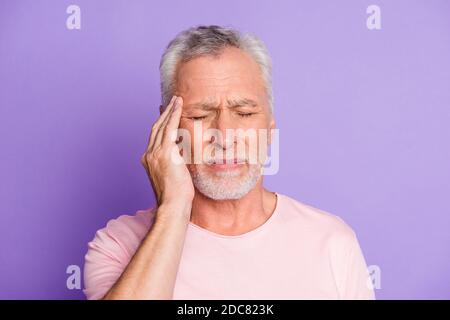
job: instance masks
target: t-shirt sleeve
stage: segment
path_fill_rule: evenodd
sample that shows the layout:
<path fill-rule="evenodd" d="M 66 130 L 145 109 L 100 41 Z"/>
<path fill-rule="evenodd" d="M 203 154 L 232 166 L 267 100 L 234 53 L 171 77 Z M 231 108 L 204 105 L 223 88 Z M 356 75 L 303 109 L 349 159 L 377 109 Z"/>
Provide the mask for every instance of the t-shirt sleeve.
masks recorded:
<path fill-rule="evenodd" d="M 93 300 L 102 299 L 119 278 L 131 259 L 149 229 L 152 218 L 152 211 L 148 210 L 146 211 L 142 210 L 137 212 L 135 216 L 123 215 L 116 219 L 111 220 L 107 223 L 106 227 L 97 231 L 93 240 L 88 243 L 88 250 L 85 256 L 84 275 L 84 293 L 88 299 Z"/>
<path fill-rule="evenodd" d="M 373 286 L 362 251 L 356 236 L 352 231 L 352 233 L 348 240 L 346 252 L 347 257 L 343 265 L 344 265 L 343 281 L 340 290 L 342 299 L 350 300 L 374 300 L 375 296 Z"/>

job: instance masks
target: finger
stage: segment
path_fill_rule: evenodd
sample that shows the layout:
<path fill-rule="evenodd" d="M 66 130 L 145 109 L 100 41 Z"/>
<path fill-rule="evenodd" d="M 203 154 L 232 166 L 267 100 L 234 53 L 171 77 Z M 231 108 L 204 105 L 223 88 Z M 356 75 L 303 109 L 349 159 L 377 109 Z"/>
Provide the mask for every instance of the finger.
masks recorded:
<path fill-rule="evenodd" d="M 154 124 L 152 127 L 151 133 L 147 149 L 148 150 L 150 149 L 154 142 L 154 138 L 159 129 L 159 128 L 166 118 L 170 111 L 171 107 L 174 102 L 176 98 L 176 96 L 172 96 L 172 97 L 169 103 L 163 112 L 158 119 Z"/>
<path fill-rule="evenodd" d="M 163 145 L 167 145 L 170 143 L 174 143 L 177 139 L 177 130 L 179 126 L 182 112 L 183 99 L 180 97 L 178 97 L 177 106 L 175 106 L 169 118 L 168 118 L 166 127 L 164 129 L 163 138 L 162 136 L 163 141 Z"/>
<path fill-rule="evenodd" d="M 161 125 L 157 134 L 155 138 L 155 144 L 153 145 L 157 146 L 161 145 L 161 142 L 163 138 L 165 130 L 166 127 L 173 114 L 174 110 L 177 110 L 181 107 L 182 99 L 181 97 L 177 97 L 174 102 L 169 114 L 168 115 L 165 120 L 163 124 Z"/>
<path fill-rule="evenodd" d="M 147 148 L 147 152 L 153 149 L 155 138 L 159 129 L 161 125 L 166 119 L 176 98 L 174 95 L 164 111 L 152 127 L 151 133 L 148 144 Z"/>

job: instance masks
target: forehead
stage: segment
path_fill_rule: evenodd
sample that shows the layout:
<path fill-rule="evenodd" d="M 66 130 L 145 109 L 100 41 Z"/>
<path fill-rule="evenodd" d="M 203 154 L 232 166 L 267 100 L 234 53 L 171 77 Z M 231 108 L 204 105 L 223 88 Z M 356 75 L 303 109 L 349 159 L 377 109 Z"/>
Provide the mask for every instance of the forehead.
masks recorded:
<path fill-rule="evenodd" d="M 237 96 L 241 97 L 250 96 L 256 97 L 264 93 L 265 88 L 260 69 L 258 65 L 248 54 L 237 48 L 227 48 L 218 56 L 202 56 L 181 64 L 178 69 L 176 83 L 177 93 L 183 96 L 187 100 L 207 97 L 212 98 L 218 95 Z"/>

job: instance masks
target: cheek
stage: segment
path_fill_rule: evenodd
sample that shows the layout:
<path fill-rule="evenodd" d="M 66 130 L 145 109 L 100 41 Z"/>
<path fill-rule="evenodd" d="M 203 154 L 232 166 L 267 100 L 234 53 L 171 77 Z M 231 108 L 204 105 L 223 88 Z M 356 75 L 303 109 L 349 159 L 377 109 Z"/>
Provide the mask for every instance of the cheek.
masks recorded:
<path fill-rule="evenodd" d="M 207 135 L 205 134 L 205 130 L 208 129 L 208 125 L 204 123 L 200 125 L 194 125 L 194 121 L 186 120 L 184 121 L 180 121 L 180 125 L 179 128 L 184 130 L 187 134 L 186 139 L 190 139 L 190 142 L 185 141 L 185 146 L 189 145 L 191 150 L 191 154 L 194 158 L 194 151 L 198 151 L 201 156 L 205 147 L 211 143 L 207 139 Z"/>
<path fill-rule="evenodd" d="M 179 128 L 185 129 L 187 130 L 191 130 L 191 128 L 190 121 L 187 121 L 189 120 L 182 117 L 180 120 Z"/>

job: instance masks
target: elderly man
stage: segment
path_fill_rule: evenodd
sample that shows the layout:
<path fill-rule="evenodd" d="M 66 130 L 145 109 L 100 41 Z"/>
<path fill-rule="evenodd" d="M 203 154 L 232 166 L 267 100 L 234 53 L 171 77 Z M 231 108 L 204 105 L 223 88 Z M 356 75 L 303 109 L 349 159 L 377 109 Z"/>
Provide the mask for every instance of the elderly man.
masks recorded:
<path fill-rule="evenodd" d="M 218 26 L 200 26 L 183 31 L 168 45 L 160 63 L 162 99 L 161 116 L 153 126 L 147 149 L 141 159 L 151 182 L 157 201 L 156 208 L 138 211 L 135 215 L 124 215 L 109 222 L 88 245 L 85 266 L 85 295 L 91 299 L 373 299 L 374 295 L 364 259 L 355 234 L 340 218 L 276 192 L 270 192 L 263 187 L 263 156 L 251 162 L 250 135 L 227 134 L 228 130 L 258 130 L 268 134 L 257 135 L 258 151 L 271 143 L 271 131 L 276 127 L 272 112 L 271 63 L 265 45 L 254 36 Z M 195 143 L 182 146 L 192 136 Z M 216 130 L 211 134 L 204 133 L 211 129 Z"/>

